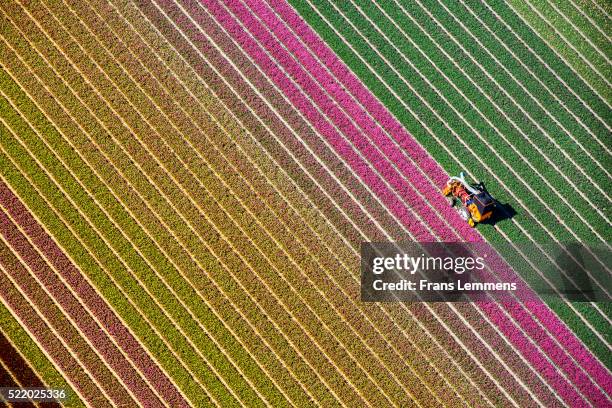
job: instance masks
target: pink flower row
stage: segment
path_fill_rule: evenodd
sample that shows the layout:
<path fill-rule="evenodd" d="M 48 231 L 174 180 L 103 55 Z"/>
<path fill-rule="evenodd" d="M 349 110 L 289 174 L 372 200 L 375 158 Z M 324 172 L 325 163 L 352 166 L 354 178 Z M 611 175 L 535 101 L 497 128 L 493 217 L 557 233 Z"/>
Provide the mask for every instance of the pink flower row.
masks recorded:
<path fill-rule="evenodd" d="M 416 197 L 412 188 L 402 179 L 391 165 L 383 156 L 361 133 L 338 107 L 317 85 L 302 66 L 296 62 L 254 18 L 252 12 L 237 2 L 230 2 L 229 5 L 249 29 L 254 37 L 267 46 L 267 50 L 276 60 L 271 60 L 268 56 L 219 4 L 210 4 L 209 8 L 215 15 L 275 82 L 337 151 L 350 163 L 354 170 L 374 191 L 419 240 L 428 241 L 434 238 L 409 212 L 407 206 L 398 199 L 379 176 L 374 173 L 351 147 L 355 146 L 402 197 L 407 197 L 411 205 L 442 239 L 450 240 L 456 238 L 450 229 Z M 427 182 L 402 154 L 356 104 L 350 104 L 342 87 L 328 85 L 335 83 L 335 79 L 325 72 L 321 65 L 312 60 L 302 62 L 315 77 L 348 113 L 351 117 L 406 176 L 410 177 L 426 197 L 432 197 L 432 205 L 455 224 L 464 239 L 477 241 L 481 238 L 466 226 L 443 202 L 437 189 Z M 564 368 L 570 379 L 595 401 L 605 397 L 584 374 L 577 369 L 566 353 L 550 340 L 548 334 L 536 326 L 531 316 L 521 307 L 514 306 L 509 309 L 513 316 L 532 337 L 546 345 L 544 349 L 559 367 Z M 544 372 L 552 373 L 556 370 L 550 363 L 542 359 L 540 353 L 521 333 L 517 331 L 496 305 L 487 305 L 482 308 L 537 367 Z M 421 167 L 431 172 L 437 180 L 442 178 L 441 170 L 434 161 L 425 157 L 423 151 L 406 132 L 397 136 L 404 142 L 403 148 L 421 158 Z M 571 401 L 581 397 L 560 377 L 550 374 L 549 380 L 559 386 L 561 392 Z M 268 26 L 277 31 L 284 26 L 269 13 L 262 15 Z M 547 308 L 536 308 L 536 312 L 546 321 L 552 318 L 559 322 Z M 295 86 L 279 68 L 277 60 L 304 91 Z M 287 40 L 284 46 L 300 51 L 300 42 Z M 291 32 L 279 32 L 279 38 L 292 39 Z M 510 271 L 499 264 L 494 266 L 496 271 Z M 348 142 L 343 139 L 332 123 L 348 138 Z M 328 115 L 332 122 L 327 121 L 320 111 Z M 253 8 L 262 8 L 262 4 L 254 4 Z M 600 380 L 605 379 L 600 370 Z M 308 97 L 317 105 L 311 105 Z M 319 43 L 317 49 L 324 48 Z M 559 334 L 559 327 L 554 331 Z"/>
<path fill-rule="evenodd" d="M 309 156 L 303 149 L 299 150 L 299 143 L 291 143 L 292 136 L 285 131 L 280 127 L 276 127 L 272 118 L 273 115 L 263 113 L 265 109 L 251 91 L 244 91 L 245 87 L 241 84 L 239 79 L 235 79 L 235 74 L 232 74 L 231 67 L 221 58 L 219 53 L 212 49 L 211 45 L 207 41 L 206 37 L 200 34 L 196 37 L 197 30 L 190 26 L 183 15 L 183 18 L 173 17 L 175 22 L 179 21 L 183 22 L 181 29 L 187 34 L 198 41 L 193 41 L 205 55 L 212 60 L 213 66 L 218 64 L 217 69 L 220 69 L 222 75 L 231 83 L 235 80 L 239 82 L 232 85 L 248 102 L 254 111 L 257 111 L 260 116 L 269 117 L 271 123 L 267 123 L 277 135 L 284 140 L 282 142 L 288 144 L 299 151 L 296 154 L 301 160 Z M 211 77 L 206 73 L 207 69 L 204 64 L 198 64 L 198 57 L 192 52 L 185 52 L 184 44 L 178 42 L 173 45 L 189 56 L 188 60 L 200 75 L 208 81 L 212 82 L 216 88 L 221 88 L 216 90 L 221 93 L 223 100 L 227 95 L 223 88 L 224 85 L 220 84 L 221 80 L 216 76 Z M 213 31 L 213 36 L 217 43 L 222 42 L 222 46 L 224 55 L 231 55 L 235 59 L 231 47 L 222 39 L 217 38 L 215 31 L 211 26 L 214 26 L 214 22 L 208 20 L 202 14 L 194 15 L 191 16 L 200 24 L 208 30 Z M 445 336 L 444 327 L 436 320 L 429 319 L 423 319 L 425 325 L 430 326 L 430 330 L 434 330 L 439 336 Z M 233 102 L 231 97 L 225 102 L 234 109 L 240 112 L 239 116 L 252 114 L 249 112 L 243 112 L 243 108 L 240 103 Z M 323 154 L 317 152 L 317 154 L 323 156 L 321 158 L 327 161 L 335 156 L 332 151 L 327 151 Z M 175 16 L 176 10 L 173 10 L 172 7 L 177 7 L 167 3 L 168 10 L 168 14 Z M 262 78 L 258 78 L 256 72 L 249 76 L 249 80 L 257 82 Z M 291 116 L 288 120 L 295 126 L 299 127 L 296 122 L 297 118 Z M 279 155 L 281 162 L 289 164 L 292 162 L 286 158 Z M 264 89 L 263 93 L 270 93 L 274 91 L 269 87 Z M 247 72 L 248 68 L 246 64 L 242 64 L 240 68 Z M 330 176 L 325 171 L 321 169 L 321 175 L 325 175 Z M 348 185 L 349 189 L 354 190 L 355 185 Z M 364 199 L 364 205 L 369 205 L 370 203 Z M 312 148 L 316 150 L 315 142 L 313 142 Z M 336 183 L 330 177 L 331 185 Z M 349 213 L 354 213 L 353 209 L 349 209 Z M 332 195 L 336 195 L 335 189 Z M 467 395 L 473 396 L 473 392 Z M 279 110 L 283 109 L 281 104 Z M 420 328 L 416 327 L 416 330 L 421 330 Z M 177 40 L 173 36 L 172 40 Z M 315 135 L 312 139 L 317 139 Z M 326 184 L 324 188 L 329 188 Z M 395 336 L 395 331 L 391 331 Z M 449 391 L 445 387 L 444 391 Z M 415 331 L 409 331 L 411 334 Z M 249 71 L 249 75 L 253 71 Z M 452 374 L 456 374 L 453 370 Z M 278 134 L 276 129 L 279 129 Z M 430 345 L 425 346 L 430 348 Z M 345 203 L 341 201 L 342 205 Z"/>

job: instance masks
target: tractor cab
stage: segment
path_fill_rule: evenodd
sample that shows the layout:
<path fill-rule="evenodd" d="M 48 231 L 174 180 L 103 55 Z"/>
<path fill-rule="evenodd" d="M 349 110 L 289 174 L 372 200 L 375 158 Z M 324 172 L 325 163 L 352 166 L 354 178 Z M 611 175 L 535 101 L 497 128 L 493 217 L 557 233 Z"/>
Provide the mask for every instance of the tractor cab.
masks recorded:
<path fill-rule="evenodd" d="M 467 203 L 468 205 L 467 207 L 470 212 L 471 216 L 475 222 L 481 222 L 491 217 L 493 213 L 495 206 L 495 202 L 488 192 L 484 191 L 480 191 L 482 192 L 473 195 L 471 199 L 469 199 Z"/>
<path fill-rule="evenodd" d="M 473 186 L 466 182 L 463 172 L 459 177 L 451 177 L 442 191 L 444 196 L 446 196 L 451 206 L 454 207 L 457 200 L 461 204 L 457 209 L 460 215 L 470 226 L 474 227 L 476 223 L 484 221 L 492 217 L 495 207 L 495 201 L 486 190 L 483 183 Z"/>

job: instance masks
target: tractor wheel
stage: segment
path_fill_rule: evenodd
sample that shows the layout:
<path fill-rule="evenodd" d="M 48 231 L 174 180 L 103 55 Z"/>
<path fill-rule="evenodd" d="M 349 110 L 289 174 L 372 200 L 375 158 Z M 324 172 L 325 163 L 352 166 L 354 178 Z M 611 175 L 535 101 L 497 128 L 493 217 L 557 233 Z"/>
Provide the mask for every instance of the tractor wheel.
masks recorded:
<path fill-rule="evenodd" d="M 447 202 L 450 207 L 453 207 L 455 203 L 455 198 L 452 196 L 447 196 L 446 198 Z"/>

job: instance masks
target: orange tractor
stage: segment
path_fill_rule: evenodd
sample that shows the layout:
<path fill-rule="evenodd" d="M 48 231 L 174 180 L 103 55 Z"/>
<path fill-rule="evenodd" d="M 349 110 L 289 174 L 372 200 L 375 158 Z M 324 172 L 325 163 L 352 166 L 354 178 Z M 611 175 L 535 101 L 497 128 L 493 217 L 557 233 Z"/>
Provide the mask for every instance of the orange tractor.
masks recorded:
<path fill-rule="evenodd" d="M 462 171 L 459 177 L 450 177 L 442 192 L 444 196 L 446 196 L 450 206 L 454 207 L 457 200 L 461 203 L 457 210 L 462 219 L 468 222 L 471 227 L 474 227 L 476 223 L 484 221 L 491 217 L 495 208 L 495 201 L 485 189 L 483 183 L 473 186 L 467 183 Z"/>

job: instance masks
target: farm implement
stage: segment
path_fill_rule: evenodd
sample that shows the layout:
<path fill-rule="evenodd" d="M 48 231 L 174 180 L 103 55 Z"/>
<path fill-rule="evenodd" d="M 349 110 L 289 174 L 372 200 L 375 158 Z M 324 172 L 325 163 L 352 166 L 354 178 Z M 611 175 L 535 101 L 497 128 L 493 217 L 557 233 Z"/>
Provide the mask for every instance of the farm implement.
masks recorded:
<path fill-rule="evenodd" d="M 460 216 L 472 227 L 481 222 L 491 218 L 495 209 L 495 201 L 486 190 L 482 182 L 475 185 L 471 185 L 465 181 L 465 177 L 462 171 L 458 177 L 450 177 L 442 192 L 447 199 L 451 207 L 455 207 L 456 202 L 459 202 L 457 210 Z"/>

